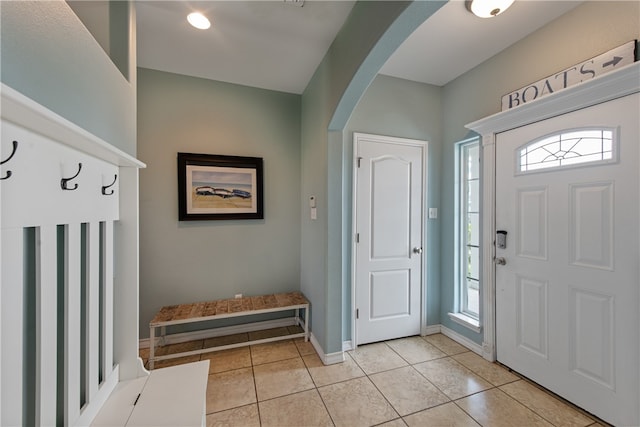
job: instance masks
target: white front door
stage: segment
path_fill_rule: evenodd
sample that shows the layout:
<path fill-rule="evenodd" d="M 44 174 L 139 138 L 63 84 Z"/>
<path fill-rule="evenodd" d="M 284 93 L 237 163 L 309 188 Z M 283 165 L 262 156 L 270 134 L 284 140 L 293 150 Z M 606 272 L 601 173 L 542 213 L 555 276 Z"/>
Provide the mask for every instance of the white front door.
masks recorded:
<path fill-rule="evenodd" d="M 616 425 L 638 425 L 640 396 L 639 314 L 639 140 L 640 94 L 635 94 L 498 134 L 496 138 L 496 231 L 506 231 L 506 248 L 496 247 L 496 331 L 497 357 L 499 361 L 590 412 Z"/>
<path fill-rule="evenodd" d="M 355 344 L 360 344 L 420 334 L 423 249 L 423 214 L 425 179 L 426 142 L 361 134 L 354 134 L 354 143 L 357 163 L 355 177 L 355 230 L 356 235 L 355 252 L 355 335 Z"/>

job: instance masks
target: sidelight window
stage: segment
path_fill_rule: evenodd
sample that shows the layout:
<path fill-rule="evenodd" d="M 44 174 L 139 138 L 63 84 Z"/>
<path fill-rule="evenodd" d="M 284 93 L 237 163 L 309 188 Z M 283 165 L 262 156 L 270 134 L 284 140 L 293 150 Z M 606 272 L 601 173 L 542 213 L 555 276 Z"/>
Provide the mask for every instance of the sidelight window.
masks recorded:
<path fill-rule="evenodd" d="M 457 260 L 456 265 L 456 292 L 457 308 L 455 312 L 450 314 L 451 319 L 475 330 L 479 327 L 480 297 L 480 158 L 480 145 L 478 137 L 458 143 L 456 150 L 456 172 L 457 176 L 456 195 L 457 200 L 456 219 L 457 236 L 456 243 Z"/>

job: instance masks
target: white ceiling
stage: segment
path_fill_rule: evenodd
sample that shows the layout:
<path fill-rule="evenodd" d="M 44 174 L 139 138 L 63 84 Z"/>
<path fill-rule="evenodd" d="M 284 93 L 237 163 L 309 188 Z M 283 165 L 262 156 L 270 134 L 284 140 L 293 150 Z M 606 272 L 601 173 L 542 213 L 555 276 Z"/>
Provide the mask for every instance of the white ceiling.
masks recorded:
<path fill-rule="evenodd" d="M 502 14 L 494 18 L 484 19 L 476 17 L 466 9 L 465 1 L 451 1 L 441 8 L 416 30 L 396 51 L 382 68 L 380 73 L 410 80 L 442 86 L 461 75 L 563 14 L 577 6 L 582 1 L 547 1 L 539 0 L 517 1 Z"/>
<path fill-rule="evenodd" d="M 351 1 L 306 1 L 301 8 L 290 2 L 278 1 L 237 1 L 141 1 L 136 3 L 138 52 L 138 66 L 256 87 L 294 93 L 302 93 L 355 3 Z M 187 24 L 186 15 L 193 11 L 199 11 L 208 16 L 212 23 L 210 30 L 198 30 Z"/>
<path fill-rule="evenodd" d="M 303 7 L 281 0 L 237 1 L 140 1 L 136 2 L 137 16 L 138 66 L 176 73 L 268 89 L 299 94 L 303 92 L 338 31 L 344 23 L 355 2 L 349 1 L 306 0 Z M 516 1 L 512 7 L 496 18 L 488 19 L 477 18 L 467 11 L 463 0 L 454 0 L 446 4 L 413 33 L 381 70 L 381 74 L 442 86 L 579 4 L 579 1 Z M 186 15 L 195 10 L 205 13 L 213 22 L 210 30 L 193 29 L 186 21 Z"/>

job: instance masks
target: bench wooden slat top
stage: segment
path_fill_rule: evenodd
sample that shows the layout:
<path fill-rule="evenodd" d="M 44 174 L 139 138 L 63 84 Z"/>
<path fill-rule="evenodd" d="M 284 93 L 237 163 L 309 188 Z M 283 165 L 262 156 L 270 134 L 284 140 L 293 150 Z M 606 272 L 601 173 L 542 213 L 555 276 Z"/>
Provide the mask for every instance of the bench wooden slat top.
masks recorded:
<path fill-rule="evenodd" d="M 291 309 L 300 308 L 308 305 L 309 301 L 299 292 L 286 293 L 229 299 L 168 306 L 162 307 L 150 323 L 151 327 L 178 323 L 195 319 L 202 319 L 202 320 L 219 318 L 245 314 L 250 314 L 254 312 L 266 311 L 290 307 Z"/>

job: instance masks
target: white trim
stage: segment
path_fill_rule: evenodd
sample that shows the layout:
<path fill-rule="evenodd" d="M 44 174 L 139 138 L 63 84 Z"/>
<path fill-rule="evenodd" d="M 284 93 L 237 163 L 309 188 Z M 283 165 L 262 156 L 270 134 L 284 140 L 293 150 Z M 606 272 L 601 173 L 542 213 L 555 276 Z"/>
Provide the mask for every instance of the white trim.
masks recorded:
<path fill-rule="evenodd" d="M 456 332 L 442 325 L 438 324 L 439 325 L 428 325 L 424 327 L 422 336 L 427 336 L 441 333 L 459 343 L 474 352 L 480 355 L 483 355 L 483 347 Z M 351 339 L 343 342 L 342 348 L 344 352 L 354 350 Z"/>
<path fill-rule="evenodd" d="M 482 157 L 483 161 L 483 189 L 482 204 L 484 213 L 482 223 L 483 237 L 482 274 L 483 298 L 482 322 L 484 326 L 484 339 L 481 353 L 486 360 L 496 361 L 495 308 L 496 292 L 494 259 L 495 255 L 494 239 L 495 233 L 495 135 L 501 132 L 602 103 L 638 92 L 640 92 L 640 61 L 618 70 L 584 82 L 561 91 L 471 123 L 465 126 L 481 135 L 483 147 Z"/>
<path fill-rule="evenodd" d="M 99 190 L 101 168 L 107 168 L 109 177 L 118 172 L 118 196 L 97 205 L 93 205 L 82 190 L 72 195 L 75 202 L 48 204 L 62 207 L 54 213 L 50 212 L 30 218 L 28 226 L 41 226 L 44 255 L 49 253 L 57 232 L 56 224 L 66 224 L 65 254 L 64 316 L 59 319 L 64 330 L 63 378 L 58 378 L 63 394 L 65 423 L 71 425 L 89 425 L 92 419 L 119 381 L 147 373 L 137 368 L 134 373 L 126 367 L 139 364 L 136 346 L 138 337 L 138 327 L 131 327 L 138 322 L 138 169 L 146 166 L 133 157 L 4 84 L 0 84 L 1 116 L 3 125 L 18 132 L 29 133 L 33 142 L 23 145 L 47 160 L 42 163 L 52 167 L 46 171 L 37 167 L 39 175 L 51 175 L 51 169 L 59 180 L 58 163 L 64 170 L 65 162 L 75 165 L 78 158 L 95 174 L 90 178 Z M 98 361 L 99 357 L 97 296 L 98 282 L 98 225 L 101 220 L 117 220 L 119 210 L 120 214 L 115 240 L 116 246 L 106 254 L 117 258 L 116 284 L 113 288 L 113 325 L 103 325 L 112 329 L 114 358 L 104 357 L 104 361 L 116 360 L 119 364 L 103 371 L 103 382 L 98 384 Z M 56 394 L 55 387 L 51 388 L 50 373 L 51 360 L 42 359 L 51 349 L 51 336 L 55 340 L 55 322 L 45 323 L 50 316 L 42 310 L 40 314 L 35 360 L 44 376 L 36 378 L 36 394 L 40 404 L 36 418 L 36 424 L 51 424 L 51 393 Z M 89 223 L 90 240 L 87 245 L 88 278 L 87 329 L 87 381 L 84 408 L 80 408 L 80 305 L 80 223 Z M 21 399 L 22 381 L 8 393 L 4 383 L 13 386 L 9 371 L 20 374 L 23 363 L 7 364 L 23 351 L 11 346 L 12 357 L 8 358 L 7 343 L 11 343 L 11 335 L 3 334 L 2 374 L 2 422 L 13 415 L 9 410 L 20 412 L 21 405 L 11 405 L 8 396 L 15 400 Z M 45 273 L 51 270 L 50 259 L 43 259 L 42 282 L 36 300 L 41 309 L 52 288 L 43 285 L 53 283 Z M 21 219 L 9 228 L 5 209 L 1 232 L 4 246 L 5 235 L 23 232 L 13 227 L 23 227 L 28 224 Z M 2 325 L 7 328 L 7 286 L 3 287 Z M 29 210 L 9 209 L 17 218 Z M 86 210 L 80 212 L 67 206 L 88 206 Z M 22 333 L 14 321 L 11 326 L 17 335 Z M 3 203 L 12 198 L 4 189 Z M 5 265 L 7 255 L 6 246 L 1 264 Z M 69 201 L 72 199 L 55 197 L 56 201 Z M 3 266 L 2 273 L 3 283 L 7 267 Z M 48 311 L 56 306 L 54 297 L 53 305 L 47 306 Z M 21 253 L 12 245 L 12 252 Z"/>
<path fill-rule="evenodd" d="M 57 395 L 57 344 L 58 340 L 57 331 L 57 256 L 57 230 L 55 225 L 40 226 L 35 231 L 37 244 L 36 255 L 36 320 L 35 333 L 37 338 L 36 351 L 36 398 L 35 423 L 41 425 L 56 425 L 56 401 L 50 397 Z"/>
<path fill-rule="evenodd" d="M 428 165 L 429 141 L 421 140 L 354 132 L 352 139 L 353 143 L 352 188 L 352 212 L 351 261 L 351 296 L 352 302 L 351 325 L 352 349 L 356 349 L 358 344 L 356 322 L 356 297 L 357 243 L 355 238 L 357 227 L 357 195 L 358 143 L 362 137 L 369 141 L 403 145 L 418 146 L 423 149 L 422 160 L 423 164 L 422 177 L 423 192 L 421 225 L 423 223 L 422 238 L 423 255 L 421 266 L 421 278 L 420 293 L 421 297 L 420 306 L 420 328 L 421 334 L 425 334 L 425 329 L 427 314 L 427 297 L 426 280 L 427 262 L 429 250 L 427 246 L 427 231 L 428 225 L 427 221 L 428 203 Z"/>
<path fill-rule="evenodd" d="M 581 109 L 632 94 L 640 90 L 640 62 L 636 62 L 611 73 L 600 76 L 539 99 L 531 101 L 509 110 L 495 114 L 468 124 L 464 126 L 480 134 L 497 133 Z"/>
<path fill-rule="evenodd" d="M 458 333 L 450 329 L 443 325 L 441 325 L 441 333 L 446 336 L 450 338 L 463 346 L 477 354 L 483 356 L 483 348 L 478 344 Z"/>
<path fill-rule="evenodd" d="M 471 317 L 462 313 L 454 313 L 450 312 L 448 315 L 450 319 L 454 322 L 471 330 L 477 333 L 480 333 L 482 329 L 478 320 Z"/>
<path fill-rule="evenodd" d="M 222 336 L 251 332 L 279 327 L 294 326 L 296 323 L 294 318 L 284 318 L 282 319 L 277 319 L 230 326 L 210 329 L 166 335 L 164 345 L 179 343 Z M 139 348 L 150 348 L 150 338 L 139 339 Z M 158 345 L 162 337 L 156 337 L 156 345 Z"/>
<path fill-rule="evenodd" d="M 119 166 L 126 166 L 140 168 L 145 168 L 145 164 L 128 154 L 94 135 L 77 125 L 57 114 L 5 84 L 0 84 L 0 92 L 2 96 L 2 118 L 27 129 L 38 133 L 77 150 Z"/>
<path fill-rule="evenodd" d="M 97 414 L 107 401 L 118 384 L 119 382 L 119 365 L 115 365 L 114 369 L 96 391 L 88 405 L 87 405 L 81 410 L 80 415 L 74 425 L 81 426 L 90 425 Z"/>
<path fill-rule="evenodd" d="M 25 304 L 23 259 L 24 247 L 24 230 L 19 228 L 0 229 L 0 245 L 3 249 L 2 268 L 2 274 L 0 278 L 0 287 L 2 307 L 0 333 L 2 348 L 2 362 L 0 369 L 2 376 L 0 383 L 0 390 L 2 397 L 0 404 L 1 415 L 0 424 L 5 425 L 23 425 L 23 397 L 25 386 L 23 382 L 23 373 L 25 369 L 27 357 L 25 349 L 25 337 L 23 333 L 25 326 L 25 317 L 22 310 Z M 6 286 L 11 282 L 15 286 Z M 62 357 L 67 357 L 65 353 Z"/>
<path fill-rule="evenodd" d="M 473 145 L 478 147 L 478 160 L 480 160 L 482 153 L 481 146 L 481 139 L 478 135 L 455 143 L 456 156 L 455 167 L 455 187 L 454 216 L 455 226 L 454 228 L 455 260 L 454 281 L 455 285 L 454 290 L 455 304 L 454 309 L 458 311 L 461 316 L 470 317 L 464 312 L 468 307 L 468 292 L 466 280 L 466 268 L 463 263 L 462 248 L 468 248 L 468 243 L 462 220 L 463 215 L 467 217 L 467 207 L 464 201 L 467 191 L 466 172 L 464 175 L 465 179 L 463 181 L 462 166 L 466 157 L 464 154 L 468 146 Z M 479 292 L 482 293 L 482 278 L 478 276 Z M 482 238 L 482 234 L 479 232 L 479 246 L 481 246 Z M 482 184 L 482 176 L 479 176 L 479 184 Z M 479 163 L 479 174 L 483 171 Z M 468 326 L 470 323 L 460 323 L 464 326 Z M 482 230 L 482 225 L 479 221 L 478 226 Z M 483 209 L 480 205 L 479 212 Z M 477 262 L 481 264 L 481 258 Z M 478 320 L 476 327 L 480 325 Z M 474 332 L 480 332 L 479 329 Z M 478 315 L 480 310 L 478 307 Z"/>
<path fill-rule="evenodd" d="M 344 362 L 345 358 L 343 351 L 332 353 L 327 354 L 323 353 L 323 350 L 317 339 L 312 332 L 310 334 L 310 341 L 314 348 L 324 365 L 330 365 Z"/>
<path fill-rule="evenodd" d="M 423 328 L 423 336 L 433 335 L 436 334 L 441 333 L 441 325 L 439 324 L 437 325 L 428 325 Z"/>
<path fill-rule="evenodd" d="M 482 221 L 482 253 L 481 257 L 482 271 L 482 322 L 484 327 L 483 346 L 483 357 L 492 362 L 496 360 L 495 333 L 495 293 L 496 289 L 495 282 L 495 267 L 494 263 L 495 253 L 494 237 L 495 233 L 495 139 L 495 134 L 481 134 L 483 148 L 482 153 L 482 184 L 483 192 L 481 198 L 481 205 L 483 210 Z"/>

